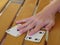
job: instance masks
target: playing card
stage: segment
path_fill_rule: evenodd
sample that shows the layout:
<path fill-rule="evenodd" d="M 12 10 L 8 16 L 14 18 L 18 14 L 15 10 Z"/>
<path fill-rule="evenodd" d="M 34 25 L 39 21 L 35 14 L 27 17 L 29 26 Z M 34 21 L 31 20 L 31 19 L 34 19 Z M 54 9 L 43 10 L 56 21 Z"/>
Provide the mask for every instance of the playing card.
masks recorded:
<path fill-rule="evenodd" d="M 21 35 L 18 29 L 17 30 L 17 26 L 20 26 L 22 24 L 19 24 L 7 30 L 6 33 L 7 33 L 15 37 L 17 37 Z"/>
<path fill-rule="evenodd" d="M 48 42 L 49 32 L 47 29 L 46 34 L 46 42 Z"/>
<path fill-rule="evenodd" d="M 25 40 L 31 41 L 34 42 L 40 42 L 45 33 L 45 31 L 40 31 L 42 30 L 39 31 L 33 35 L 31 36 L 30 37 L 27 33 L 27 37 L 26 35 Z"/>

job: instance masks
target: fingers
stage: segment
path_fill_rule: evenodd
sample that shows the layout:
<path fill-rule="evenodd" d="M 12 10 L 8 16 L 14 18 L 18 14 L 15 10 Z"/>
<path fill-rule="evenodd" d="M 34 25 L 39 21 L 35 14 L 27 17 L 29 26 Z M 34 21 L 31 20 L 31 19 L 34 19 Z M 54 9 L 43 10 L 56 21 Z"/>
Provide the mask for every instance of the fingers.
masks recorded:
<path fill-rule="evenodd" d="M 40 29 L 45 26 L 45 29 L 46 27 L 46 30 L 52 29 L 50 28 L 55 24 L 52 22 L 51 21 L 48 25 L 47 24 L 48 22 L 43 23 L 45 22 L 43 22 L 38 24 L 37 24 L 35 28 L 31 30 L 31 31 L 27 34 L 31 36 L 32 35 L 39 31 Z M 46 25 L 48 26 L 46 26 L 44 25 Z"/>
<path fill-rule="evenodd" d="M 19 30 L 26 27 L 28 25 L 33 21 L 31 20 L 29 20 L 29 21 L 22 25 L 17 27 L 18 31 Z"/>
<path fill-rule="evenodd" d="M 34 22 L 30 24 L 26 27 L 20 30 L 20 33 L 23 33 L 31 29 L 35 26 L 35 20 Z"/>
<path fill-rule="evenodd" d="M 30 18 L 27 18 L 23 20 L 16 21 L 17 24 L 19 24 L 23 22 L 28 22 L 26 21 L 30 20 Z"/>
<path fill-rule="evenodd" d="M 54 22 L 50 22 L 49 24 L 45 26 L 46 31 L 47 30 L 50 30 L 54 25 L 55 23 Z"/>
<path fill-rule="evenodd" d="M 33 28 L 36 24 L 35 25 L 36 22 L 35 21 L 33 22 L 26 27 L 27 30 L 29 30 Z"/>
<path fill-rule="evenodd" d="M 30 36 L 34 34 L 40 30 L 43 26 L 41 25 L 36 25 L 36 27 L 30 31 L 31 32 L 27 34 L 30 35 Z"/>

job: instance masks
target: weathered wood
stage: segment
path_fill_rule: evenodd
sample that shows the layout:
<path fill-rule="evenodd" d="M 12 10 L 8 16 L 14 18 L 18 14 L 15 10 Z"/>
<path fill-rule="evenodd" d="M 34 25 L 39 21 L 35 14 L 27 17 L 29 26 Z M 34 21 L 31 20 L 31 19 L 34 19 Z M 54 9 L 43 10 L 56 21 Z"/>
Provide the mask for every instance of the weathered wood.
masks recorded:
<path fill-rule="evenodd" d="M 0 42 L 1 40 L 2 39 L 4 35 L 6 30 L 8 29 L 10 25 L 13 20 L 13 19 L 15 16 L 15 15 L 17 12 L 20 6 L 20 4 L 12 3 L 10 3 L 10 4 L 3 14 L 1 15 L 0 20 Z"/>
<path fill-rule="evenodd" d="M 36 7 L 37 0 L 26 0 L 23 6 L 19 12 L 17 17 L 15 21 L 14 22 L 13 26 L 17 24 L 14 23 L 18 20 L 21 20 L 29 17 L 32 16 L 32 15 L 34 11 L 35 5 Z M 22 45 L 23 43 L 24 38 L 26 34 L 25 32 L 24 34 L 19 37 L 16 38 L 12 36 L 7 34 L 7 36 L 3 43 L 3 45 Z"/>
<path fill-rule="evenodd" d="M 38 0 L 40 1 L 38 6 L 37 13 L 39 12 L 46 6 L 50 3 L 50 0 Z"/>
<path fill-rule="evenodd" d="M 49 36 L 48 45 L 60 45 L 60 13 L 57 13 L 56 16 L 56 21 L 54 22 L 56 22 L 54 27 L 52 28 L 50 33 Z"/>
<path fill-rule="evenodd" d="M 9 1 L 10 0 L 0 0 L 0 14 L 1 12 L 6 5 Z"/>

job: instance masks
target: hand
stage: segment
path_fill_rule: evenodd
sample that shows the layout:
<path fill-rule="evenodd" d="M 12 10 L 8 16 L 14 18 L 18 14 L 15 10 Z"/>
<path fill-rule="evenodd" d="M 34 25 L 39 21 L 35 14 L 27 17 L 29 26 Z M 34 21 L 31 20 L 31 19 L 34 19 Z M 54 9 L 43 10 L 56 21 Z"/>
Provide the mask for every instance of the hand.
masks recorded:
<path fill-rule="evenodd" d="M 32 35 L 38 31 L 43 27 L 47 30 L 49 30 L 54 26 L 55 22 L 55 15 L 51 13 L 44 10 L 38 13 L 38 14 L 26 19 L 15 22 L 18 24 L 22 24 L 20 23 L 25 22 L 23 25 L 19 26 L 18 25 L 18 29 L 19 29 L 21 34 L 22 34 L 27 31 L 30 30 L 30 33 L 27 34 Z"/>

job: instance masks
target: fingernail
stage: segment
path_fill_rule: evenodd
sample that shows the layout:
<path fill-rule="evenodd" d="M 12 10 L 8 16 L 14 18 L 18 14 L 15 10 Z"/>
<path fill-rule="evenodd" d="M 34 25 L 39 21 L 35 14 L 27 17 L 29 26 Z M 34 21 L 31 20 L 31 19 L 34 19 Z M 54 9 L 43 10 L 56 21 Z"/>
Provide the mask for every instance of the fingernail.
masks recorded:
<path fill-rule="evenodd" d="M 20 28 L 22 24 L 16 24 L 18 25 L 17 28 L 17 29 L 21 29 Z"/>
<path fill-rule="evenodd" d="M 20 33 L 23 34 L 25 32 L 22 30 L 20 30 Z"/>
<path fill-rule="evenodd" d="M 16 21 L 16 24 L 18 24 L 18 21 Z"/>
<path fill-rule="evenodd" d="M 34 34 L 30 33 L 27 35 L 31 36 Z"/>
<path fill-rule="evenodd" d="M 20 27 L 18 25 L 17 29 L 20 30 Z"/>
<path fill-rule="evenodd" d="M 20 33 L 22 33 L 22 30 L 20 30 Z"/>
<path fill-rule="evenodd" d="M 44 28 L 48 31 L 50 30 L 48 28 Z"/>

